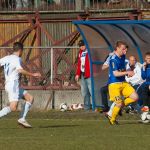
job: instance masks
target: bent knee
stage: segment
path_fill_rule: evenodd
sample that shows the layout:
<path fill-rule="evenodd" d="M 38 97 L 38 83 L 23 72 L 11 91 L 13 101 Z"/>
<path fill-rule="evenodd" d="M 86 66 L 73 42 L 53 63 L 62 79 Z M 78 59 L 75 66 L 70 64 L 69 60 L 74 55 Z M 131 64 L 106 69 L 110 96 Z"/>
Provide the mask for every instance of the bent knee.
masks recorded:
<path fill-rule="evenodd" d="M 31 95 L 27 93 L 24 97 L 25 97 L 25 101 L 26 101 L 32 104 L 34 100 L 34 97 Z"/>
<path fill-rule="evenodd" d="M 118 102 L 120 103 L 115 103 L 116 106 L 120 108 L 123 107 L 123 102 Z"/>
<path fill-rule="evenodd" d="M 133 93 L 129 96 L 129 97 L 133 99 L 135 102 L 138 101 L 139 97 L 137 93 L 135 92 Z"/>
<path fill-rule="evenodd" d="M 13 111 L 13 112 L 17 110 L 17 107 L 12 107 L 10 106 L 11 111 Z"/>

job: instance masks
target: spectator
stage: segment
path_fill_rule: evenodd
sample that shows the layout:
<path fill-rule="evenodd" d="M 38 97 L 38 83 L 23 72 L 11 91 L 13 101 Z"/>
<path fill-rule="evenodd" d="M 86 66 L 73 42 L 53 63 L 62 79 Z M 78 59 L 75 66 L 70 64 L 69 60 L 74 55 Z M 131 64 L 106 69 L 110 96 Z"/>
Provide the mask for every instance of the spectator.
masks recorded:
<path fill-rule="evenodd" d="M 127 112 L 131 110 L 132 111 L 134 111 L 135 108 L 135 111 L 139 111 L 139 108 L 142 104 L 141 91 L 141 89 L 142 91 L 141 86 L 143 82 L 143 79 L 141 77 L 141 69 L 142 65 L 138 62 L 137 61 L 135 56 L 130 56 L 129 59 L 129 61 L 126 66 L 126 70 L 129 70 L 134 71 L 134 75 L 132 77 L 128 76 L 125 77 L 126 81 L 132 85 L 137 92 L 139 96 L 139 98 L 138 105 L 134 104 L 133 104 L 127 108 L 131 108 L 132 109 L 127 109 Z"/>
<path fill-rule="evenodd" d="M 142 77 L 144 81 L 145 79 L 145 81 L 142 85 L 142 94 L 141 92 L 143 100 L 143 105 L 144 107 L 142 109 L 143 113 L 146 111 L 148 113 L 148 112 L 150 108 L 150 52 L 147 52 L 145 55 L 145 61 L 142 68 Z M 145 110 L 145 107 L 146 108 L 148 109 Z"/>
<path fill-rule="evenodd" d="M 91 91 L 91 86 L 90 69 L 90 65 L 89 61 L 88 52 L 85 45 L 83 40 L 80 40 L 78 44 L 80 48 L 78 59 L 77 68 L 76 73 L 75 80 L 78 82 L 81 77 L 81 92 L 84 99 L 84 109 L 86 110 L 90 110 L 90 105 L 91 105 L 90 101 Z"/>
<path fill-rule="evenodd" d="M 27 7 L 31 6 L 31 4 L 32 2 L 28 0 L 16 0 L 16 8 L 29 8 Z"/>

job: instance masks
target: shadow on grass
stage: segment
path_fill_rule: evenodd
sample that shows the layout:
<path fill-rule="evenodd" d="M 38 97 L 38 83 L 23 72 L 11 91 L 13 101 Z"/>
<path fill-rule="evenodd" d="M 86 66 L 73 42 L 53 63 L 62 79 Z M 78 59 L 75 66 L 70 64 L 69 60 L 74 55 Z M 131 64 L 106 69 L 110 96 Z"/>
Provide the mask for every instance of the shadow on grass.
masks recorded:
<path fill-rule="evenodd" d="M 67 128 L 70 127 L 68 128 L 72 127 L 76 127 L 81 125 L 49 125 L 47 126 L 40 126 L 37 128 L 64 128 L 65 127 Z"/>
<path fill-rule="evenodd" d="M 119 123 L 119 125 L 128 125 L 133 124 L 137 125 L 135 124 L 140 125 L 138 124 L 145 125 L 150 125 L 150 123 L 144 123 L 137 121 L 133 121 L 131 122 L 132 121 L 128 122 L 121 121 L 123 122 Z"/>

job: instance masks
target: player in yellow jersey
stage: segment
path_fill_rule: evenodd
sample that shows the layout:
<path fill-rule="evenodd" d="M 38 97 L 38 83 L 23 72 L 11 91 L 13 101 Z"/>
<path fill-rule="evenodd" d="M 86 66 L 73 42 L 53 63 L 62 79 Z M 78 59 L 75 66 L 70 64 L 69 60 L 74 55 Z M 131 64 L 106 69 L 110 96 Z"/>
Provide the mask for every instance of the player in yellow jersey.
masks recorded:
<path fill-rule="evenodd" d="M 110 124 L 112 125 L 116 123 L 116 119 L 120 110 L 123 105 L 128 105 L 138 100 L 138 96 L 134 89 L 130 84 L 125 81 L 125 76 L 133 76 L 135 72 L 131 71 L 126 71 L 125 54 L 126 56 L 128 46 L 127 45 L 126 43 L 122 41 L 118 41 L 116 44 L 116 48 L 115 53 L 111 58 L 109 66 L 109 91 L 110 101 L 114 102 L 115 104 L 112 111 L 112 117 L 108 117 Z M 124 96 L 125 100 L 123 101 L 122 99 Z"/>

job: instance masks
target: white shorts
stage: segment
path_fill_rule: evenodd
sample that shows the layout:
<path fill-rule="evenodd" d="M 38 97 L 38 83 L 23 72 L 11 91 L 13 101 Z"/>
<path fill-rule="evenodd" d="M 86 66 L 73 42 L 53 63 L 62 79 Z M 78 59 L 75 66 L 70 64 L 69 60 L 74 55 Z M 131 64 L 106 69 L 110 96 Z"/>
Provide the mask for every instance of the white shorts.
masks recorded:
<path fill-rule="evenodd" d="M 15 101 L 19 101 L 17 100 L 22 99 L 27 92 L 27 91 L 21 88 L 19 88 L 19 84 L 17 80 L 13 80 L 15 81 L 8 82 L 6 83 L 5 88 L 5 89 L 8 94 L 8 98 L 9 102 Z"/>

